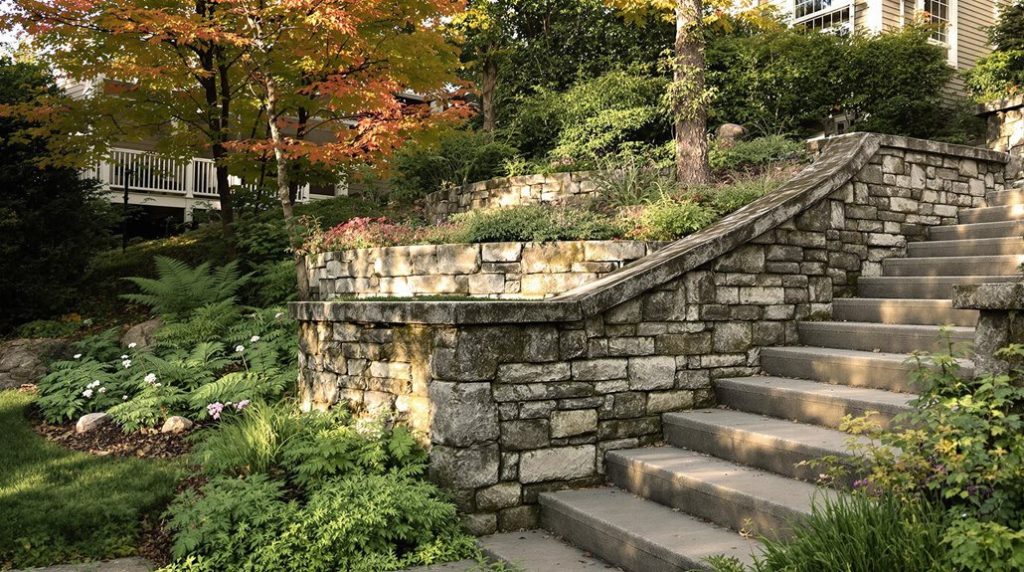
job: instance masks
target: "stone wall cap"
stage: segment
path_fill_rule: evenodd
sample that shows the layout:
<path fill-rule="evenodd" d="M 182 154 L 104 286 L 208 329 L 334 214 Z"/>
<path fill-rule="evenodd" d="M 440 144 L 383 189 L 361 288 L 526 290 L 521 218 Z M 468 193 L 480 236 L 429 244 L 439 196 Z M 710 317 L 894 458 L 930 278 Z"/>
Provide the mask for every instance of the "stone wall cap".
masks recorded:
<path fill-rule="evenodd" d="M 394 301 L 354 301 L 300 302 L 291 304 L 293 316 L 300 320 L 318 320 L 397 323 L 434 323 L 438 324 L 573 321 L 597 314 L 669 282 L 690 271 L 781 225 L 830 195 L 850 181 L 881 147 L 942 154 L 956 157 L 1000 163 L 1009 162 L 1009 154 L 981 148 L 897 136 L 858 132 L 831 138 L 816 161 L 801 171 L 774 192 L 751 203 L 704 229 L 681 239 L 604 277 L 552 298 L 531 302 L 485 300 L 460 302 Z"/>
<path fill-rule="evenodd" d="M 982 116 L 989 115 L 1000 112 L 1024 107 L 1024 95 L 1018 95 L 982 104 L 977 107 L 977 114 Z"/>
<path fill-rule="evenodd" d="M 1021 282 L 987 283 L 972 285 L 962 285 L 954 287 L 953 307 L 963 309 L 992 310 L 1024 310 L 1024 276 Z"/>

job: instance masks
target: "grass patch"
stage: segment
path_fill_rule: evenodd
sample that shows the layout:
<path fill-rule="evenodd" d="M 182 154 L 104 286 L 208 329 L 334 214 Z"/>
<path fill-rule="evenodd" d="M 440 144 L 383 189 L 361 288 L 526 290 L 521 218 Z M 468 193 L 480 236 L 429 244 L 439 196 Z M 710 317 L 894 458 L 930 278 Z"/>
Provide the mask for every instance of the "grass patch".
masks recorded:
<path fill-rule="evenodd" d="M 0 391 L 0 433 L 5 437 L 0 453 L 0 549 L 0 568 L 48 565 L 59 562 L 87 561 L 135 554 L 142 518 L 159 514 L 172 497 L 180 473 L 173 463 L 152 460 L 105 458 L 67 450 L 45 440 L 35 433 L 26 417 L 27 410 L 33 399 L 31 395 L 10 391 Z"/>

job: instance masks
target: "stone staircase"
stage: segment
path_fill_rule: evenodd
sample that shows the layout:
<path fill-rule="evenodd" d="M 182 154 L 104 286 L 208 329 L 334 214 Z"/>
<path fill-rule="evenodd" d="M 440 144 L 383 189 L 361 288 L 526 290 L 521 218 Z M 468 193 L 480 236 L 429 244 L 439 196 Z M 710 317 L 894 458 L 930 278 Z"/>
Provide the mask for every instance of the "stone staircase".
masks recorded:
<path fill-rule="evenodd" d="M 492 556 L 531 570 L 591 570 L 602 567 L 593 556 L 626 570 L 640 572 L 681 571 L 706 568 L 706 557 L 723 554 L 748 563 L 757 543 L 749 535 L 785 536 L 793 519 L 809 514 L 814 498 L 834 493 L 813 484 L 818 472 L 800 463 L 829 455 L 846 455 L 847 435 L 835 429 L 844 416 L 876 411 L 883 424 L 907 409 L 913 397 L 907 353 L 938 348 L 941 325 L 953 325 L 950 334 L 955 342 L 972 342 L 977 313 L 951 307 L 952 285 L 1019 280 L 1024 247 L 1024 181 L 1019 181 L 1012 189 L 988 195 L 988 207 L 962 210 L 957 225 L 933 228 L 928 241 L 910 244 L 907 258 L 884 260 L 882 276 L 859 279 L 859 298 L 834 300 L 832 321 L 807 321 L 798 325 L 801 346 L 764 348 L 761 353 L 762 376 L 716 380 L 715 390 L 720 407 L 664 414 L 664 447 L 608 451 L 606 456 L 608 487 L 540 494 L 542 527 L 583 551 L 566 554 L 570 547 L 543 533 L 504 534 L 482 539 L 482 545 Z M 558 560 L 543 561 L 544 551 L 560 555 Z M 968 374 L 973 364 L 964 362 Z"/>

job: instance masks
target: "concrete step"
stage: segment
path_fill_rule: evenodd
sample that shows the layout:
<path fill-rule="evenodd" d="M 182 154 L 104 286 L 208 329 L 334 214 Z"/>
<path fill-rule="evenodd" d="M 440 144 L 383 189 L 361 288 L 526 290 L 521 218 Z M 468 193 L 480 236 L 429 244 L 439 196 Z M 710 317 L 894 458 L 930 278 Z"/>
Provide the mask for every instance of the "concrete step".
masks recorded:
<path fill-rule="evenodd" d="M 731 529 L 777 539 L 790 537 L 795 522 L 811 513 L 812 502 L 818 493 L 818 487 L 809 483 L 758 470 L 692 451 L 666 446 L 662 447 L 610 451 L 606 457 L 608 474 L 613 484 L 649 500 Z"/>
<path fill-rule="evenodd" d="M 917 351 L 926 351 L 930 352 L 947 349 L 945 336 L 957 343 L 972 343 L 974 339 L 974 328 L 964 327 L 948 327 L 944 335 L 941 326 L 923 325 L 882 324 L 866 322 L 823 321 L 817 322 L 805 321 L 797 324 L 800 343 L 809 346 L 869 351 L 880 350 L 895 353 L 911 353 Z"/>
<path fill-rule="evenodd" d="M 844 298 L 833 300 L 833 317 L 837 320 L 859 322 L 872 322 L 890 324 L 951 325 L 972 327 L 976 325 L 979 313 L 975 310 L 967 310 L 953 309 L 951 299 L 922 299 Z"/>
<path fill-rule="evenodd" d="M 883 261 L 883 275 L 888 276 L 965 276 L 988 275 L 1014 275 L 1021 276 L 1021 264 L 1024 260 L 1024 254 L 1011 254 L 1009 255 L 942 257 L 919 258 L 891 258 Z"/>
<path fill-rule="evenodd" d="M 940 257 L 1009 255 L 1014 254 L 1024 254 L 1024 239 L 1019 236 L 997 238 L 952 240 L 915 242 L 908 245 L 908 257 L 913 258 Z"/>
<path fill-rule="evenodd" d="M 674 572 L 710 569 L 705 559 L 720 554 L 734 557 L 748 565 L 753 559 L 751 554 L 757 550 L 757 542 L 746 539 L 734 532 L 673 510 L 657 503 L 639 498 L 628 492 L 608 487 L 585 490 L 568 490 L 540 495 L 542 526 L 573 544 L 611 563 L 631 572 Z"/>
<path fill-rule="evenodd" d="M 598 570 L 614 572 L 619 569 L 565 542 L 546 531 L 540 530 L 496 534 L 479 538 L 477 543 L 489 561 L 508 565 L 514 570 L 526 572 L 546 572 L 554 570 L 569 572 L 593 572 Z M 491 568 L 476 567 L 470 570 L 491 570 Z"/>
<path fill-rule="evenodd" d="M 859 351 L 842 349 L 807 347 L 773 347 L 761 349 L 761 366 L 768 375 L 818 381 L 822 382 L 908 393 L 915 392 L 912 375 L 917 367 L 907 354 Z M 963 374 L 970 375 L 973 371 L 973 364 L 967 360 L 961 360 L 961 366 Z"/>
<path fill-rule="evenodd" d="M 929 231 L 929 239 L 934 240 L 976 239 L 1017 236 L 1024 234 L 1024 221 L 1014 219 L 1014 221 L 973 224 L 963 224 L 931 227 Z"/>
<path fill-rule="evenodd" d="M 819 468 L 813 468 L 803 463 L 827 456 L 847 457 L 847 443 L 852 437 L 836 430 L 743 412 L 724 409 L 700 409 L 662 415 L 666 441 L 674 446 L 700 452 L 726 460 L 773 472 L 780 475 L 814 482 L 823 471 Z"/>
<path fill-rule="evenodd" d="M 958 223 L 963 224 L 988 223 L 993 222 L 1012 221 L 1020 219 L 1024 216 L 1024 209 L 1015 205 L 998 205 L 979 208 L 964 209 L 960 209 L 958 213 Z"/>
<path fill-rule="evenodd" d="M 1012 282 L 1024 279 L 1018 275 L 990 275 L 988 276 L 896 276 L 862 277 L 858 279 L 858 295 L 865 298 L 902 298 L 925 299 L 952 299 L 954 285 L 976 284 L 991 282 Z"/>
<path fill-rule="evenodd" d="M 996 192 L 991 192 L 986 194 L 986 201 L 988 206 L 996 206 L 1024 204 L 1024 180 L 1021 180 L 1018 187 Z"/>
<path fill-rule="evenodd" d="M 888 427 L 895 416 L 910 410 L 910 403 L 916 396 L 911 394 L 890 392 L 883 390 L 836 385 L 807 380 L 765 376 L 740 377 L 715 380 L 715 392 L 719 403 L 732 409 L 811 424 L 837 428 L 846 416 L 861 417 L 873 411 L 872 419 L 883 427 Z"/>

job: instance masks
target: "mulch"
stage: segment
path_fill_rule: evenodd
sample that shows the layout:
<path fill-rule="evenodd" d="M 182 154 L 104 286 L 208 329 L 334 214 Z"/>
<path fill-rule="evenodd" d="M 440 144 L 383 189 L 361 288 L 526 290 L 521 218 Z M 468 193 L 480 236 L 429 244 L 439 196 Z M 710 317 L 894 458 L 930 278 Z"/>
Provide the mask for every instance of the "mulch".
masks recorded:
<path fill-rule="evenodd" d="M 34 423 L 36 429 L 42 436 L 67 448 L 100 456 L 108 456 L 167 459 L 181 456 L 189 452 L 191 444 L 187 439 L 187 434 L 164 434 L 156 430 L 142 430 L 132 433 L 125 433 L 115 424 L 109 423 L 85 433 L 76 433 L 74 422 L 54 425 L 35 419 Z"/>

